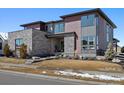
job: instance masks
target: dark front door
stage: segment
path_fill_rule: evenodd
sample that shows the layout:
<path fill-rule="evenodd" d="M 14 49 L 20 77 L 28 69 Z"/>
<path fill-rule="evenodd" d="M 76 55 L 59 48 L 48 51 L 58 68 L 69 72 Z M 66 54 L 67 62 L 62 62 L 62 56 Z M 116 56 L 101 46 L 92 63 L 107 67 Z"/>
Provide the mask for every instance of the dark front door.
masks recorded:
<path fill-rule="evenodd" d="M 62 41 L 61 40 L 60 45 L 61 52 L 64 52 L 64 41 Z"/>

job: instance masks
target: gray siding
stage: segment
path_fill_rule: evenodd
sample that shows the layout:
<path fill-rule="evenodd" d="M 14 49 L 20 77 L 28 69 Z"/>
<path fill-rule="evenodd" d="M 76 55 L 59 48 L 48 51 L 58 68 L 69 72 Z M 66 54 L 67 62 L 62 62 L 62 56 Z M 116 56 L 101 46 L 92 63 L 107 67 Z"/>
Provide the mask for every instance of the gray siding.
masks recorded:
<path fill-rule="evenodd" d="M 101 49 L 106 50 L 106 49 L 108 45 L 108 43 L 113 41 L 113 29 L 112 27 L 112 31 L 109 32 L 109 42 L 107 42 L 107 34 L 106 27 L 107 21 L 100 16 L 99 17 L 98 33 L 98 43 L 99 49 Z"/>

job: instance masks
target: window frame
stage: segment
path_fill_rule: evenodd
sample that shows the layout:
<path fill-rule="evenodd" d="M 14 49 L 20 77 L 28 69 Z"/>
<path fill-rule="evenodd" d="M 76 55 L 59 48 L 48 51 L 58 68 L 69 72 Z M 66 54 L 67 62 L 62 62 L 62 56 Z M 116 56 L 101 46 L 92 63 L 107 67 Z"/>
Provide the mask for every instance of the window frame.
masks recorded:
<path fill-rule="evenodd" d="M 47 24 L 47 32 L 51 32 L 49 33 L 53 32 L 53 24 L 51 23 L 49 24 Z"/>
<path fill-rule="evenodd" d="M 83 51 L 91 50 L 95 50 L 95 48 L 96 44 L 95 46 L 96 42 L 96 37 L 95 36 L 83 36 L 81 42 L 81 49 L 83 49 Z M 88 40 L 86 45 L 83 44 L 83 42 L 84 38 L 88 38 L 86 39 Z M 90 42 L 93 41 L 93 45 L 90 45 Z M 88 47 L 86 49 L 82 48 L 84 47 Z M 92 37 L 94 39 L 91 40 L 90 38 Z M 90 48 L 90 47 L 94 47 L 94 48 Z"/>
<path fill-rule="evenodd" d="M 91 14 L 83 16 L 81 18 L 81 26 L 84 27 L 94 26 L 95 24 L 95 14 Z M 85 23 L 85 24 L 84 25 L 84 23 Z"/>
<path fill-rule="evenodd" d="M 110 28 L 109 24 L 106 24 L 106 35 L 107 33 L 106 38 L 107 42 L 109 42 L 110 38 L 109 34 Z"/>
<path fill-rule="evenodd" d="M 23 44 L 24 44 L 23 38 L 18 38 L 16 39 L 15 40 L 15 47 L 19 47 Z M 18 43 L 17 45 L 17 41 L 18 39 Z"/>
<path fill-rule="evenodd" d="M 61 23 L 55 23 L 54 26 L 54 33 L 57 33 L 64 32 L 64 26 L 65 26 L 63 22 L 59 22 Z M 56 26 L 58 26 L 57 28 L 56 30 Z"/>

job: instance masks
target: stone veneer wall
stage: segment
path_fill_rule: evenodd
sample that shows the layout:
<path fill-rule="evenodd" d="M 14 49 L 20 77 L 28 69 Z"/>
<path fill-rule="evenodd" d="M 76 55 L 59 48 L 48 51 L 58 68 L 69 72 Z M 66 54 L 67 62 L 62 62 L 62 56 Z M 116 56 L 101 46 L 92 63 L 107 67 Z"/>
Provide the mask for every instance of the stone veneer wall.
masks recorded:
<path fill-rule="evenodd" d="M 49 40 L 46 36 L 47 33 L 43 31 L 36 30 L 32 32 L 32 42 L 33 40 L 32 45 L 32 55 L 38 55 L 51 54 L 51 46 L 50 42 L 51 44 L 50 38 Z"/>
<path fill-rule="evenodd" d="M 74 36 L 67 36 L 65 37 L 64 38 L 64 51 L 65 55 L 70 56 L 74 56 L 74 51 L 75 53 L 74 48 L 75 44 L 74 46 L 75 42 L 75 40 Z"/>
<path fill-rule="evenodd" d="M 32 29 L 28 29 L 26 30 L 22 30 L 13 32 L 9 32 L 8 35 L 8 43 L 10 47 L 11 50 L 14 51 L 15 51 L 15 39 L 22 38 L 25 45 L 26 43 L 27 47 L 27 51 L 29 55 L 30 54 L 31 56 L 32 52 L 31 54 L 32 48 Z"/>
<path fill-rule="evenodd" d="M 15 39 L 22 38 L 25 45 L 26 43 L 27 47 L 28 54 L 32 56 L 37 55 L 50 54 L 51 52 L 51 48 L 50 41 L 51 40 L 47 39 L 46 35 L 47 33 L 43 31 L 31 29 L 26 29 L 28 30 L 24 30 L 13 32 L 9 32 L 8 36 L 9 40 L 8 38 L 8 43 L 10 47 L 11 50 L 14 51 L 15 51 Z"/>

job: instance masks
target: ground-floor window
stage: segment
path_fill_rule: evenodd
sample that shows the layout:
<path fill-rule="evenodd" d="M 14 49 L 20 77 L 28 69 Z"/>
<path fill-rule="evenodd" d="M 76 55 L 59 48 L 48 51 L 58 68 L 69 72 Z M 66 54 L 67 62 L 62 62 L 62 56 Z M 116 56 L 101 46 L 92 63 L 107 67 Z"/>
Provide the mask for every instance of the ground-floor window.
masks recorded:
<path fill-rule="evenodd" d="M 95 50 L 95 36 L 83 36 L 81 42 L 81 47 L 83 52 L 88 52 L 90 50 Z"/>
<path fill-rule="evenodd" d="M 2 42 L 0 42 L 0 50 L 2 50 Z"/>
<path fill-rule="evenodd" d="M 21 38 L 17 38 L 19 39 L 15 39 L 15 45 L 16 47 L 20 47 L 23 43 L 23 39 Z"/>

